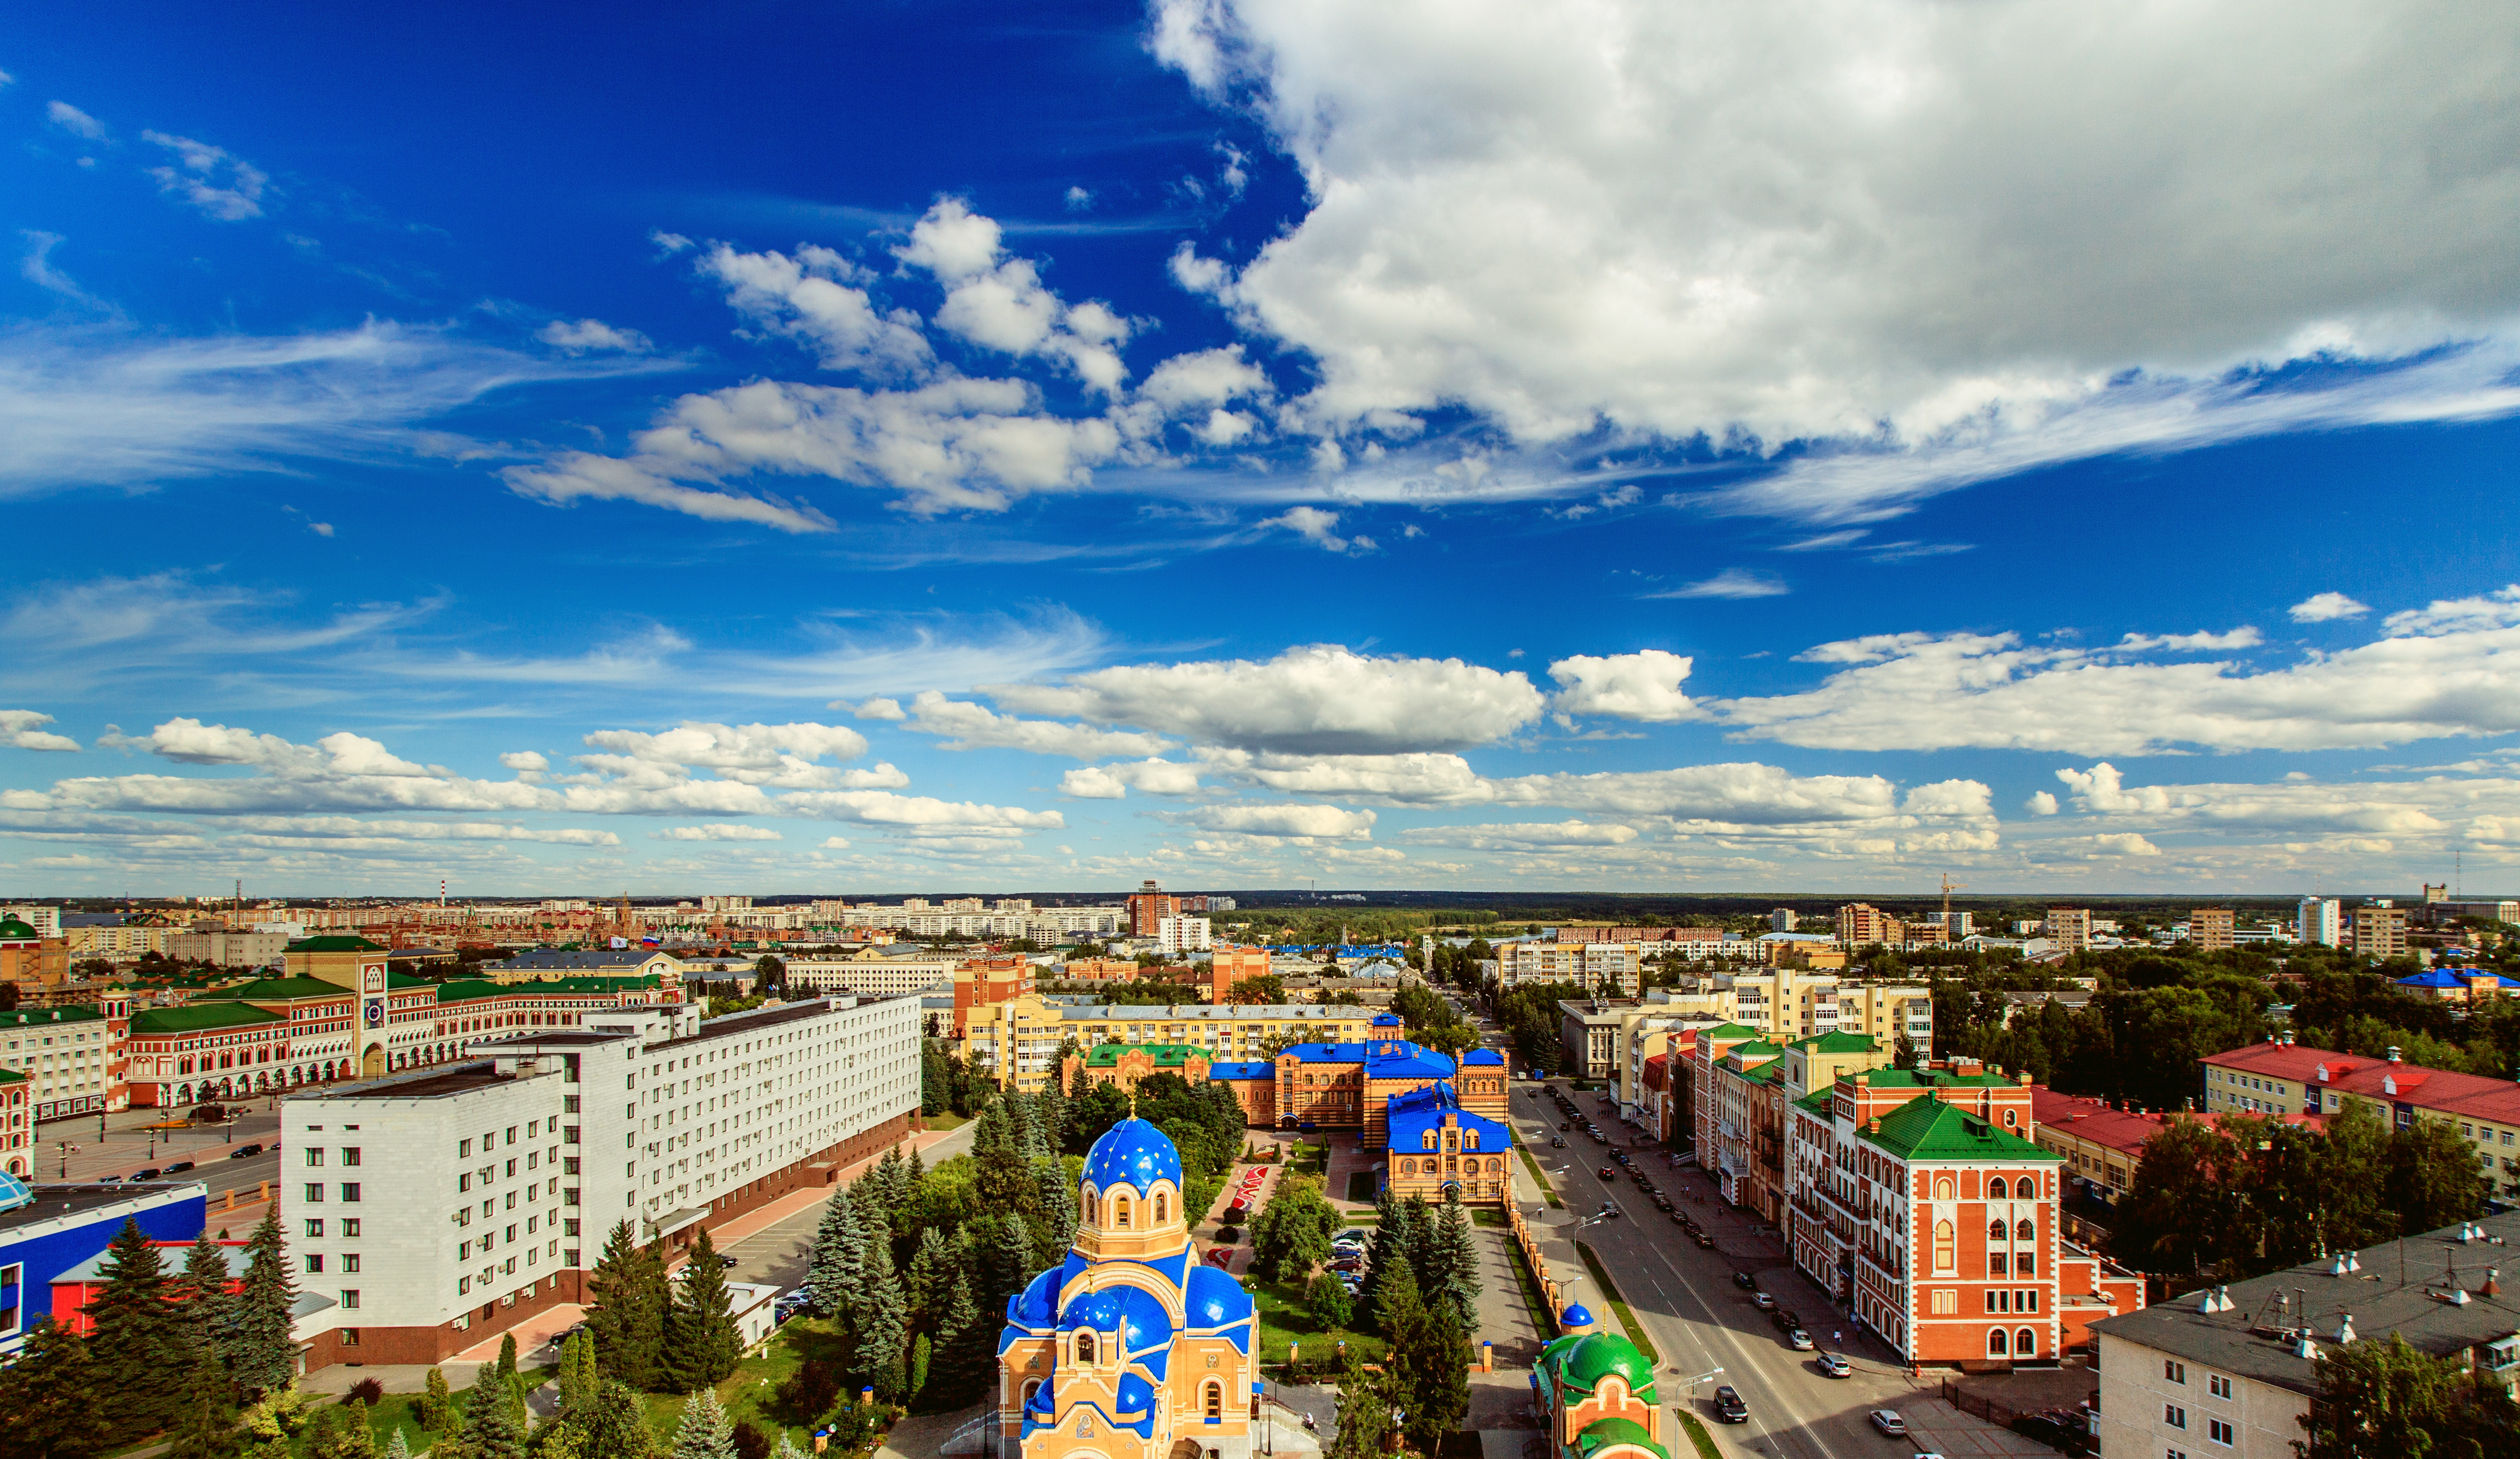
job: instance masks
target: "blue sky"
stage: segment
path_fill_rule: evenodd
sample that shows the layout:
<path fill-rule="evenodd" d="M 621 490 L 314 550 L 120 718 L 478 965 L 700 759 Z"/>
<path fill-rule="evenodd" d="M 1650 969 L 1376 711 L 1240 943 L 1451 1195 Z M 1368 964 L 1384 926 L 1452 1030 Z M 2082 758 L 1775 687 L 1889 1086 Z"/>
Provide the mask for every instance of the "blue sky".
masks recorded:
<path fill-rule="evenodd" d="M 1945 872 L 1980 890 L 2400 889 L 2462 862 L 2469 890 L 2503 890 L 2520 836 L 2520 587 L 2513 556 L 2520 28 L 2488 7 L 2196 4 L 2092 13 L 2048 6 L 1158 3 L 1133 6 L 794 5 L 628 8 L 86 7 L 24 17 L 1 45 L 0 469 L 17 559 L 0 596 L 15 669 L 0 737 L 0 860 L 17 894 L 212 890 L 542 892 L 1273 886 L 1923 890 Z"/>

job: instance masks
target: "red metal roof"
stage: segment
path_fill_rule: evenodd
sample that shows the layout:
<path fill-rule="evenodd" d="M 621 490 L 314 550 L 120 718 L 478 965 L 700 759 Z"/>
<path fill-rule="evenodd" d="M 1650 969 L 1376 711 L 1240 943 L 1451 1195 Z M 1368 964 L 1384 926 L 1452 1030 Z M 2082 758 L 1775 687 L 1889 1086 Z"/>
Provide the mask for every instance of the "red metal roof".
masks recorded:
<path fill-rule="evenodd" d="M 2205 1057 L 2205 1066 L 2258 1076 L 2294 1080 L 2315 1089 L 2331 1089 L 2383 1103 L 2397 1103 L 2475 1119 L 2520 1124 L 2520 1082 L 2430 1068 L 2315 1047 L 2269 1042 L 2251 1045 Z"/>

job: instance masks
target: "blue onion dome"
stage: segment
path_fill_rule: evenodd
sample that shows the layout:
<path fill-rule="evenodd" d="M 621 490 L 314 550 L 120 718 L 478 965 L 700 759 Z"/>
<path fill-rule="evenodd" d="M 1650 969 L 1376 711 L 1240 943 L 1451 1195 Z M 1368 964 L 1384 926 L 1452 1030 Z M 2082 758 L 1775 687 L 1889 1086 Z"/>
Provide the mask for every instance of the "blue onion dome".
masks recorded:
<path fill-rule="evenodd" d="M 1191 1269 L 1185 1293 L 1186 1324 L 1192 1329 L 1214 1329 L 1248 1321 L 1254 1314 L 1254 1299 L 1232 1275 L 1214 1266 L 1202 1264 Z"/>
<path fill-rule="evenodd" d="M 1570 1330 L 1592 1326 L 1595 1320 L 1590 1311 L 1579 1303 L 1570 1303 L 1560 1314 L 1561 1327 Z"/>
<path fill-rule="evenodd" d="M 1123 1354 L 1135 1354 L 1169 1344 L 1173 1336 L 1172 1320 L 1161 1300 L 1139 1287 L 1123 1285 L 1076 1294 L 1068 1302 L 1058 1324 L 1061 1331 L 1089 1330 L 1105 1333 L 1118 1332 Z"/>
<path fill-rule="evenodd" d="M 1118 1185 L 1128 1185 L 1143 1194 L 1160 1180 L 1171 1182 L 1178 1191 L 1184 1183 L 1180 1154 L 1172 1141 L 1154 1123 L 1133 1117 L 1120 1121 L 1094 1143 L 1084 1164 L 1081 1181 L 1101 1194 Z"/>
<path fill-rule="evenodd" d="M 1116 1408 L 1118 1416 L 1147 1414 L 1154 1404 L 1154 1391 L 1148 1381 L 1134 1373 L 1123 1373 L 1116 1386 Z"/>
<path fill-rule="evenodd" d="M 1048 1328 L 1056 1321 L 1056 1300 L 1061 1269 L 1054 1266 L 1037 1274 L 1020 1294 L 1011 1302 L 1008 1317 L 1010 1323 L 1030 1328 Z"/>

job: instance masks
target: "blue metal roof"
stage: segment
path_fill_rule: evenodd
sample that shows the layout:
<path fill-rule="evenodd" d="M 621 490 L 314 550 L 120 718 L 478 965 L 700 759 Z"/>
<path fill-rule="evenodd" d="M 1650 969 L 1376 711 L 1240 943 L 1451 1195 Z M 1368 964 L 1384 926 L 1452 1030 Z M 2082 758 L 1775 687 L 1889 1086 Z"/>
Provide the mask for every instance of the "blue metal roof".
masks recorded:
<path fill-rule="evenodd" d="M 1255 1079 L 1269 1079 L 1274 1077 L 1274 1065 L 1264 1061 L 1242 1061 L 1209 1065 L 1208 1077 L 1212 1080 Z"/>
<path fill-rule="evenodd" d="M 1439 1081 L 1421 1089 L 1389 1097 L 1386 1108 L 1390 1149 L 1398 1152 L 1422 1148 L 1426 1132 L 1441 1128 L 1449 1117 L 1457 1119 L 1459 1128 L 1478 1133 L 1477 1147 L 1480 1153 L 1508 1151 L 1514 1143 L 1510 1126 L 1462 1110 L 1451 1082 Z"/>

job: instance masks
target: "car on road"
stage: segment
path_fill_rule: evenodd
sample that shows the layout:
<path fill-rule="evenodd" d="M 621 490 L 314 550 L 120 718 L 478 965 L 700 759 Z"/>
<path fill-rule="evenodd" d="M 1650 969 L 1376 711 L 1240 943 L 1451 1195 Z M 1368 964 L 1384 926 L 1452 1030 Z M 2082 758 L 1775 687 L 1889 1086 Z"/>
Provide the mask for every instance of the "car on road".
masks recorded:
<path fill-rule="evenodd" d="M 740 1264 L 740 1259 L 737 1255 L 730 1254 L 720 1254 L 721 1269 L 733 1269 Z"/>
<path fill-rule="evenodd" d="M 1819 1352 L 1816 1357 L 1816 1366 L 1822 1375 L 1834 1379 L 1850 1378 L 1853 1372 L 1852 1364 L 1841 1354 L 1829 1352 Z"/>
<path fill-rule="evenodd" d="M 1571 1121 L 1561 1121 L 1557 1128 L 1562 1132 L 1567 1132 L 1571 1131 L 1572 1127 Z"/>
<path fill-rule="evenodd" d="M 1671 1208 L 1667 1205 L 1663 1208 L 1671 1214 L 1675 1223 L 1683 1226 L 1686 1231 L 1688 1224 L 1686 1217 L 1680 1212 Z"/>
<path fill-rule="evenodd" d="M 133 1182 L 146 1182 L 159 1180 L 164 1172 L 158 1167 L 152 1166 L 144 1168 L 131 1174 L 128 1179 Z"/>
<path fill-rule="evenodd" d="M 180 1161 L 171 1163 L 164 1167 L 164 1174 L 172 1175 L 196 1169 L 196 1163 L 189 1161 Z"/>
<path fill-rule="evenodd" d="M 124 1183 L 127 1177 L 119 1175 L 108 1175 L 97 1178 L 96 1184 L 115 1184 Z"/>
<path fill-rule="evenodd" d="M 1736 1270 L 1732 1278 L 1734 1285 L 1739 1288 L 1749 1291 L 1755 1291 L 1757 1287 L 1757 1279 L 1751 1272 Z"/>
<path fill-rule="evenodd" d="M 1618 1218 L 1622 1213 L 1615 1202 L 1603 1201 L 1597 1214 L 1601 1219 Z"/>
<path fill-rule="evenodd" d="M 264 1153 L 265 1147 L 260 1143 L 248 1143 L 230 1152 L 228 1158 L 234 1160 L 248 1159 Z"/>
<path fill-rule="evenodd" d="M 1674 1211 L 1674 1207 L 1669 1199 L 1659 1194 L 1652 1194 L 1652 1203 L 1660 1209 L 1666 1212 Z"/>
<path fill-rule="evenodd" d="M 1806 1330 L 1797 1326 L 1785 1333 L 1785 1341 L 1790 1349 L 1798 1351 L 1812 1351 L 1816 1345 Z"/>
<path fill-rule="evenodd" d="M 1346 1228 L 1336 1234 L 1333 1239 L 1333 1245 L 1346 1244 L 1362 1247 L 1370 1241 L 1372 1233 L 1366 1228 Z"/>
<path fill-rule="evenodd" d="M 1777 1305 L 1775 1298 L 1771 1295 L 1754 1289 L 1752 1295 L 1753 1306 L 1763 1311 L 1773 1310 Z"/>
<path fill-rule="evenodd" d="M 1551 1148 L 1557 1149 L 1563 1149 L 1567 1147 L 1567 1141 L 1561 1136 L 1552 1136 L 1551 1141 Z"/>
<path fill-rule="evenodd" d="M 1693 1233 L 1693 1240 L 1698 1247 L 1703 1250 L 1714 1250 L 1717 1245 L 1716 1239 L 1709 1233 L 1702 1230 L 1698 1230 Z"/>
<path fill-rule="evenodd" d="M 1718 1387 L 1714 1396 L 1714 1408 L 1720 1421 L 1726 1423 L 1746 1423 L 1748 1419 L 1748 1409 L 1734 1389 L 1728 1385 Z"/>
<path fill-rule="evenodd" d="M 1615 1168 L 1605 1164 L 1597 1171 L 1598 1178 L 1606 1182 L 1615 1180 L 1616 1176 Z"/>
<path fill-rule="evenodd" d="M 1874 1409 L 1868 1414 L 1868 1420 L 1878 1432 L 1887 1436 L 1906 1437 L 1907 1432 L 1903 1417 L 1896 1411 L 1888 1409 Z"/>

